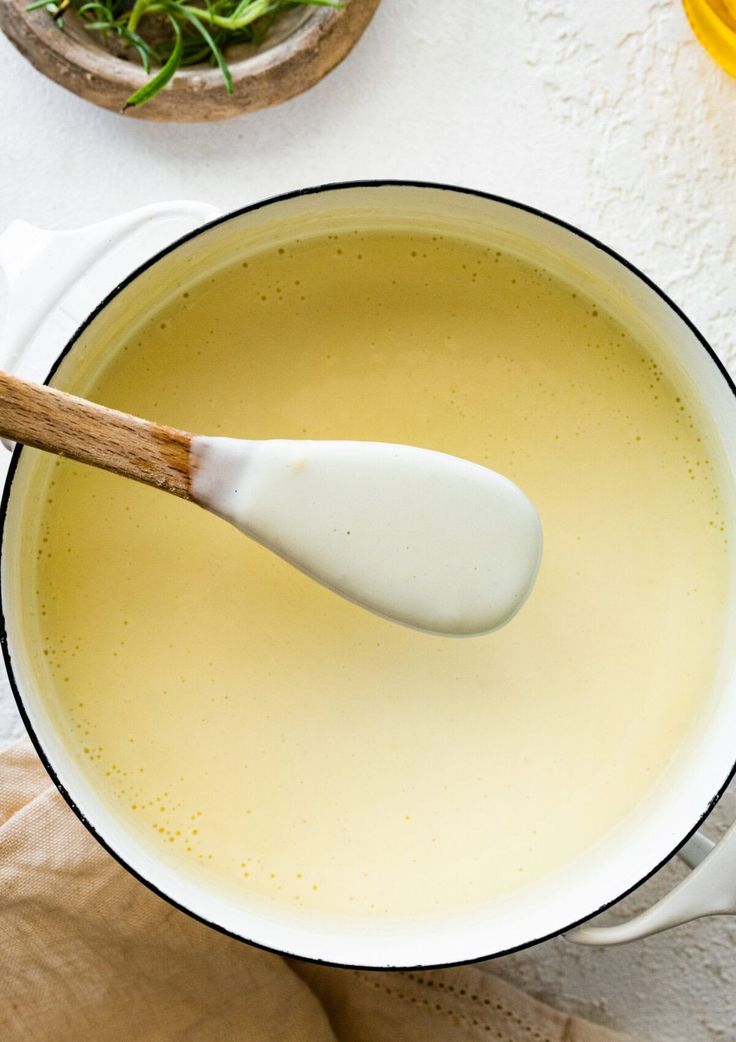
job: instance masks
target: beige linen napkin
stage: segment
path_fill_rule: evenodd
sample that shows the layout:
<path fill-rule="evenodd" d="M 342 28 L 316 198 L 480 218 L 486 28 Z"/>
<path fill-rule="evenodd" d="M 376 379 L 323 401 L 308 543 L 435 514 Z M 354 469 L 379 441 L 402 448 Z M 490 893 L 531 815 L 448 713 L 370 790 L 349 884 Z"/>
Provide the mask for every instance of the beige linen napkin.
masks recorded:
<path fill-rule="evenodd" d="M 25 739 L 0 754 L 0 1039 L 4 1042 L 434 1042 L 476 1042 L 622 1042 L 622 1036 L 552 1009 L 477 969 L 463 968 L 426 972 L 364 972 L 329 968 L 283 959 L 222 936 L 168 905 L 127 873 L 92 838 L 61 799 L 29 743 Z"/>

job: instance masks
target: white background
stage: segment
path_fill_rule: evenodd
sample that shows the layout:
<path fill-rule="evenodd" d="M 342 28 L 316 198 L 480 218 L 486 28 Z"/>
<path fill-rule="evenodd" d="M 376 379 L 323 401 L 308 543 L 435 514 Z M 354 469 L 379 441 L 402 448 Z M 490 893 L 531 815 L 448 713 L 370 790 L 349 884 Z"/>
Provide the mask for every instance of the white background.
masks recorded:
<path fill-rule="evenodd" d="M 284 190 L 332 180 L 379 177 L 433 179 L 491 190 L 544 208 L 597 235 L 632 259 L 676 298 L 728 362 L 736 363 L 736 83 L 719 70 L 693 39 L 678 0 L 434 0 L 384 0 L 372 25 L 348 61 L 310 92 L 279 108 L 213 126 L 166 126 L 129 121 L 84 103 L 41 77 L 0 37 L 0 228 L 15 216 L 49 227 L 75 226 L 156 200 L 193 197 L 230 209 Z M 494 963 L 492 969 L 557 1005 L 656 1042 L 732 1042 L 736 1037 L 736 921 L 714 918 L 620 950 L 579 950 L 560 940 Z M 666 889 L 685 870 L 674 864 L 622 906 L 630 912 Z M 0 736 L 3 742 L 21 731 L 6 695 L 0 694 Z M 715 815 L 715 828 L 736 818 L 736 794 L 730 793 Z"/>

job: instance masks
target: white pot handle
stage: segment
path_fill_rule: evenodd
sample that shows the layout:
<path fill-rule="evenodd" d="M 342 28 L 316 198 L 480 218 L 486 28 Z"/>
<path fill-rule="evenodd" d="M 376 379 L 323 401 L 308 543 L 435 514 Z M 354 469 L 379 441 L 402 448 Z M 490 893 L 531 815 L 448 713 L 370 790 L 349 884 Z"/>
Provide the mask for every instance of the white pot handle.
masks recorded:
<path fill-rule="evenodd" d="M 679 855 L 693 871 L 669 893 L 652 907 L 628 922 L 610 926 L 583 925 L 565 935 L 569 940 L 585 945 L 614 945 L 640 939 L 703 916 L 736 913 L 736 825 L 716 844 L 697 832 L 679 851 Z"/>
<path fill-rule="evenodd" d="M 6 318 L 0 335 L 0 367 L 29 379 L 43 380 L 72 334 L 103 298 L 133 270 L 151 255 L 188 231 L 220 215 L 221 211 L 207 204 L 185 201 L 174 201 L 147 206 L 83 228 L 59 231 L 41 229 L 21 220 L 12 221 L 0 235 L 0 267 L 8 282 L 8 302 Z"/>

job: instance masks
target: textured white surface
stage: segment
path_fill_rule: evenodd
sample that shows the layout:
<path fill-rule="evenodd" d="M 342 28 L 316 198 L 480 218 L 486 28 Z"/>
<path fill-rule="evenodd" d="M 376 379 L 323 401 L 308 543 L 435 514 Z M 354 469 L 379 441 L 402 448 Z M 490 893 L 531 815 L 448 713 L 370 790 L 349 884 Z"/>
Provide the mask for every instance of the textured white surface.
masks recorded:
<path fill-rule="evenodd" d="M 489 0 L 438 5 L 415 0 L 385 0 L 363 41 L 345 64 L 312 91 L 282 107 L 220 125 L 168 127 L 129 122 L 89 106 L 42 79 L 0 38 L 0 95 L 4 101 L 0 153 L 0 227 L 17 215 L 53 228 L 82 223 L 145 203 L 175 197 L 201 198 L 229 209 L 304 184 L 349 178 L 398 176 L 449 181 L 499 192 L 542 207 L 601 237 L 642 267 L 676 298 L 732 366 L 736 366 L 736 298 L 733 291 L 736 254 L 736 83 L 720 71 L 694 41 L 677 0 Z M 560 940 L 494 963 L 494 970 L 561 1006 L 657 1042 L 706 1042 L 736 1039 L 736 922 L 714 918 L 626 948 L 581 951 Z M 674 863 L 622 905 L 630 913 L 666 890 L 684 869 Z M 0 733 L 5 741 L 20 730 L 5 692 L 0 698 Z M 736 794 L 731 792 L 713 817 L 716 829 L 736 817 Z"/>

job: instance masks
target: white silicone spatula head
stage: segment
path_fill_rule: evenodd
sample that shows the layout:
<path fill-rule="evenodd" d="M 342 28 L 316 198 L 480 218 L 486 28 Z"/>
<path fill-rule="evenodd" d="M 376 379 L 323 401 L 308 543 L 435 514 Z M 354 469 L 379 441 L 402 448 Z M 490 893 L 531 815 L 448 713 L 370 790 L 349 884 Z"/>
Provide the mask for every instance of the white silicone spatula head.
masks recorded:
<path fill-rule="evenodd" d="M 509 620 L 525 600 L 537 574 L 541 552 L 541 527 L 536 510 L 517 486 L 507 478 L 480 465 L 439 452 L 395 444 L 343 441 L 250 441 L 195 437 L 192 441 L 192 497 L 333 590 L 379 614 L 414 627 L 444 634 L 472 634 L 492 631 Z"/>

